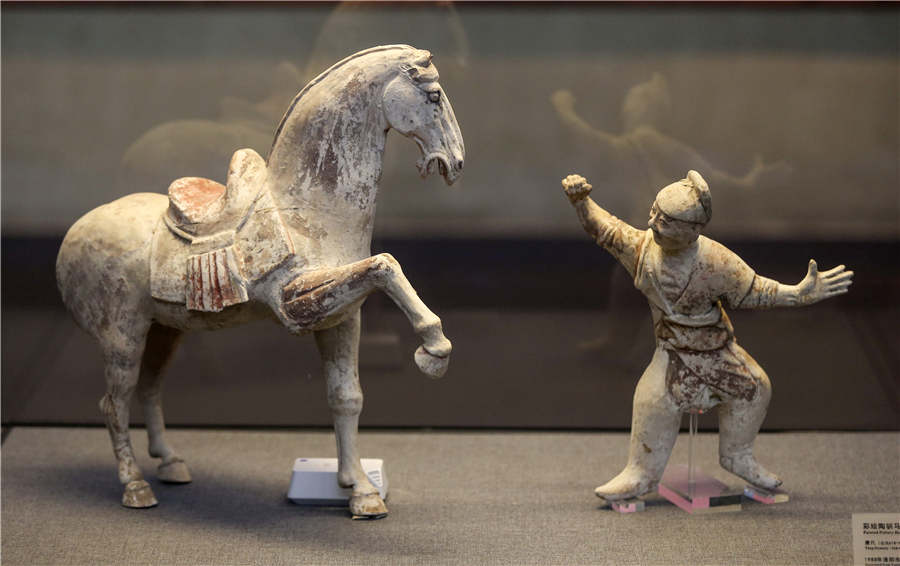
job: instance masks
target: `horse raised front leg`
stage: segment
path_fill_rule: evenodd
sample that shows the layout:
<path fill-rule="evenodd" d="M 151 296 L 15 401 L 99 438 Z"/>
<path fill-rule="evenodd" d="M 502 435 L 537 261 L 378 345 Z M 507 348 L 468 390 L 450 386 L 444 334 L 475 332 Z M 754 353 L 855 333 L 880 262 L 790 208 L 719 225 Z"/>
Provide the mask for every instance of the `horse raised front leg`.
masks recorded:
<path fill-rule="evenodd" d="M 357 517 L 380 518 L 386 516 L 388 511 L 379 493 L 362 469 L 357 446 L 358 422 L 363 402 L 363 397 L 358 374 L 358 348 L 360 332 L 360 314 L 359 311 L 336 327 L 316 332 L 315 337 L 323 363 L 326 378 L 328 402 L 333 414 L 339 465 L 338 482 L 340 486 L 353 488 L 349 504 L 351 513 Z"/>
<path fill-rule="evenodd" d="M 415 360 L 420 370 L 432 377 L 440 377 L 446 372 L 452 347 L 450 341 L 444 336 L 440 319 L 423 303 L 403 273 L 399 263 L 389 254 L 384 253 L 340 267 L 307 272 L 287 285 L 282 293 L 282 310 L 291 324 L 302 329 L 313 328 L 332 317 L 339 316 L 356 307 L 361 300 L 376 290 L 383 290 L 406 315 L 424 344 L 415 352 Z"/>

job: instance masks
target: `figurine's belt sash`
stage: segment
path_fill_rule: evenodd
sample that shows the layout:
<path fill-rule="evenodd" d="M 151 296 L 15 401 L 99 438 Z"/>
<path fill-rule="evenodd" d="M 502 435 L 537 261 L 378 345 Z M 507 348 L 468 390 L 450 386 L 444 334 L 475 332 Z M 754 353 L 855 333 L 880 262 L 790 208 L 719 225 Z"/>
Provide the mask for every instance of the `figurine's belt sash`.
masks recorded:
<path fill-rule="evenodd" d="M 654 329 L 655 335 L 664 346 L 679 350 L 696 351 L 708 351 L 720 349 L 733 339 L 733 328 L 727 315 L 721 307 L 721 305 L 717 305 L 714 312 L 715 316 L 712 324 L 702 324 L 701 320 L 693 319 L 694 324 L 684 324 L 684 316 L 676 322 L 673 317 L 662 315 L 657 322 Z"/>
<path fill-rule="evenodd" d="M 667 347 L 668 363 L 666 374 L 666 388 L 679 405 L 686 408 L 706 404 L 714 405 L 718 402 L 734 399 L 752 400 L 756 397 L 759 386 L 759 381 L 732 338 L 723 347 L 713 350 L 703 351 L 685 350 Z"/>

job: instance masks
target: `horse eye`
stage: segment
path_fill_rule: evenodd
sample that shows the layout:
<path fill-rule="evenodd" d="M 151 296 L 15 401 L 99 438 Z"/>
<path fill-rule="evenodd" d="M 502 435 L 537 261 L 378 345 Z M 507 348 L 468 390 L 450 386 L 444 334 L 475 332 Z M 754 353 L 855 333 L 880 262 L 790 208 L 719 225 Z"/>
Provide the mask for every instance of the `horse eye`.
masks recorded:
<path fill-rule="evenodd" d="M 438 103 L 440 100 L 440 91 L 435 90 L 437 91 L 434 91 L 428 92 L 428 100 L 433 103 Z"/>

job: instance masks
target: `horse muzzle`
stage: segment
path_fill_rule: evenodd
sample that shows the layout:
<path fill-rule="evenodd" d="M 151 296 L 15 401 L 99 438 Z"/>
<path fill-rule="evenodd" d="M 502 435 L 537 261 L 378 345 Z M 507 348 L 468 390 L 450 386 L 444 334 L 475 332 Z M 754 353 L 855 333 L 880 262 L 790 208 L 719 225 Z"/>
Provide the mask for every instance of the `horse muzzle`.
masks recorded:
<path fill-rule="evenodd" d="M 417 166 L 419 170 L 420 176 L 424 179 L 430 175 L 436 173 L 440 174 L 444 179 L 447 185 L 451 185 L 462 175 L 463 159 L 456 160 L 452 159 L 442 152 L 433 152 L 424 156 L 418 161 Z"/>

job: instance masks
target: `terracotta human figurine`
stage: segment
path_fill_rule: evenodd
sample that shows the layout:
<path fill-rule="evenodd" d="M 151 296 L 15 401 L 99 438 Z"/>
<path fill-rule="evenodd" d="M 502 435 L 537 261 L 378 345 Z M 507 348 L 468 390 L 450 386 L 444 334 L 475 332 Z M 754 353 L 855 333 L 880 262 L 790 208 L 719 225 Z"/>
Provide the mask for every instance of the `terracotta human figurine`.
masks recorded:
<path fill-rule="evenodd" d="M 261 318 L 277 319 L 294 334 L 314 333 L 326 374 L 327 398 L 334 417 L 339 462 L 338 483 L 351 488 L 350 510 L 356 516 L 383 517 L 388 511 L 361 466 L 357 449 L 357 427 L 363 399 L 358 376 L 359 309 L 368 294 L 380 289 L 403 310 L 423 342 L 413 356 L 421 371 L 438 378 L 446 371 L 451 349 L 438 317 L 420 300 L 395 259 L 388 254 L 370 255 L 376 197 L 387 133 L 392 128 L 415 141 L 423 154 L 417 166 L 422 176 L 439 172 L 450 185 L 461 175 L 465 151 L 460 130 L 429 53 L 403 44 L 366 49 L 333 65 L 300 91 L 280 121 L 267 162 L 252 150 L 240 150 L 232 157 L 226 186 L 201 178 L 181 178 L 171 184 L 168 195 L 136 193 L 95 209 L 76 222 L 67 233 L 57 258 L 57 280 L 64 301 L 79 325 L 98 340 L 104 355 L 107 390 L 100 403 L 118 462 L 119 479 L 125 487 L 122 503 L 129 507 L 148 507 L 158 503 L 135 461 L 129 435 L 129 401 L 135 390 L 143 404 L 151 456 L 162 459 L 157 475 L 165 482 L 190 482 L 188 467 L 165 437 L 161 398 L 161 373 L 184 331 L 217 329 Z"/>
<path fill-rule="evenodd" d="M 628 463 L 620 474 L 594 491 L 600 497 L 612 501 L 637 497 L 657 487 L 678 434 L 682 413 L 694 410 L 707 410 L 718 405 L 720 465 L 754 485 L 771 490 L 781 484 L 781 480 L 758 463 L 753 454 L 753 443 L 764 418 L 771 393 L 770 381 L 764 371 L 735 340 L 733 328 L 723 307 L 747 309 L 807 305 L 847 292 L 853 274 L 842 265 L 820 274 L 815 261 L 810 260 L 806 277 L 798 285 L 786 285 L 758 275 L 728 248 L 699 234 L 711 218 L 711 198 L 708 186 L 699 173 L 690 170 L 686 178 L 666 186 L 658 194 L 649 214 L 648 230 L 639 230 L 611 215 L 588 197 L 592 186 L 580 175 L 569 175 L 561 183 L 585 230 L 627 269 L 638 289 L 644 293 L 650 304 L 657 347 L 654 356 L 639 381 L 634 394 L 631 435 Z"/>
<path fill-rule="evenodd" d="M 619 116 L 623 129 L 619 132 L 593 126 L 588 117 L 577 113 L 575 96 L 570 90 L 557 90 L 549 98 L 562 125 L 579 140 L 579 144 L 591 152 L 591 166 L 596 170 L 613 171 L 612 175 L 603 182 L 608 186 L 628 186 L 628 193 L 616 195 L 623 201 L 617 212 L 620 218 L 630 223 L 641 223 L 646 211 L 646 203 L 654 197 L 659 189 L 686 169 L 703 171 L 706 179 L 716 188 L 717 195 L 728 194 L 733 202 L 757 200 L 759 193 L 769 194 L 785 185 L 791 174 L 791 167 L 783 161 L 766 162 L 757 154 L 748 170 L 740 174 L 718 167 L 692 144 L 692 139 L 676 137 L 666 126 L 676 113 L 668 82 L 663 74 L 654 72 L 649 80 L 630 86 L 622 102 Z M 598 328 L 596 334 L 577 343 L 578 349 L 595 352 L 605 357 L 618 356 L 637 345 L 642 347 L 643 336 L 639 337 L 640 321 L 628 314 L 626 295 L 632 292 L 620 269 L 609 270 L 608 318 L 617 319 L 617 326 L 608 325 Z"/>

